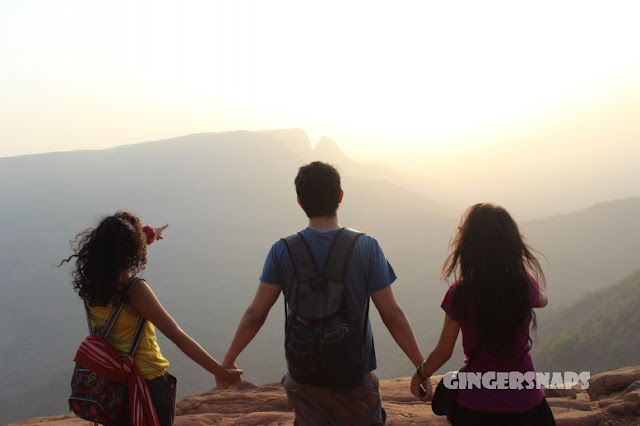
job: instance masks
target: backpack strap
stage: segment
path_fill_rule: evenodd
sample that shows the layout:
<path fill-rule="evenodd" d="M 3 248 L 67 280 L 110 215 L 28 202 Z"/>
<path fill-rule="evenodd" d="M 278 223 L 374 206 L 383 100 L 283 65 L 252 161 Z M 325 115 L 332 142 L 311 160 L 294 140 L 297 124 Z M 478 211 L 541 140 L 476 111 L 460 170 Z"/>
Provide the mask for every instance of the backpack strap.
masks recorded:
<path fill-rule="evenodd" d="M 292 263 L 296 279 L 296 283 L 314 280 L 318 278 L 319 274 L 317 265 L 311 253 L 310 247 L 300 232 L 281 239 L 286 248 Z M 288 316 L 288 305 L 287 301 L 288 297 L 283 297 L 284 304 L 285 326 L 285 342 L 288 342 L 289 336 L 290 326 L 297 316 L 297 310 L 294 305 L 292 313 Z M 294 289 L 289 289 L 290 292 Z"/>
<path fill-rule="evenodd" d="M 347 228 L 340 228 L 333 240 L 321 274 L 313 255 L 310 246 L 300 232 L 282 239 L 289 254 L 296 278 L 296 283 L 315 281 L 316 285 L 329 280 L 344 282 L 352 250 L 357 240 L 363 233 Z M 285 296 L 284 301 L 285 308 L 284 312 L 285 318 L 286 341 L 289 334 L 288 330 L 291 323 L 298 316 L 295 306 L 291 316 L 287 316 L 287 301 Z M 365 319 L 368 318 L 368 301 Z"/>
<path fill-rule="evenodd" d="M 98 326 L 94 327 L 91 322 L 89 310 L 87 305 L 86 300 L 83 299 L 83 305 L 85 309 L 86 318 L 88 327 L 90 334 L 97 334 L 98 332 Z"/>
<path fill-rule="evenodd" d="M 92 325 L 88 308 L 86 301 L 84 303 L 88 326 L 91 334 L 96 334 L 106 339 L 114 325 L 116 320 L 123 308 L 133 287 L 142 278 L 134 277 L 127 283 L 125 288 L 102 328 Z M 140 316 L 129 352 L 129 355 L 134 355 L 140 343 L 146 324 L 146 318 Z"/>
<path fill-rule="evenodd" d="M 127 301 L 130 293 L 134 285 L 138 281 L 142 278 L 134 277 L 127 283 L 117 303 L 114 307 L 101 331 L 102 337 L 106 339 L 115 323 L 119 315 Z"/>
<path fill-rule="evenodd" d="M 322 272 L 320 272 L 309 245 L 300 232 L 293 234 L 286 238 L 282 239 L 290 256 L 297 282 L 307 282 L 323 278 L 341 282 L 345 279 L 347 268 L 351 253 L 356 241 L 363 233 L 347 228 L 341 228 L 333 239 L 327 258 L 323 267 Z"/>
<path fill-rule="evenodd" d="M 131 346 L 130 345 L 129 355 L 134 356 L 143 335 L 147 320 L 144 317 L 140 316 L 138 323 Z"/>
<path fill-rule="evenodd" d="M 342 228 L 335 236 L 321 275 L 328 279 L 333 281 L 344 282 L 352 250 L 357 240 L 363 233 L 347 228 Z"/>
<path fill-rule="evenodd" d="M 282 239 L 286 247 L 292 262 L 293 267 L 297 283 L 315 280 L 320 276 L 318 267 L 307 241 L 304 238 L 300 232 L 299 232 Z"/>

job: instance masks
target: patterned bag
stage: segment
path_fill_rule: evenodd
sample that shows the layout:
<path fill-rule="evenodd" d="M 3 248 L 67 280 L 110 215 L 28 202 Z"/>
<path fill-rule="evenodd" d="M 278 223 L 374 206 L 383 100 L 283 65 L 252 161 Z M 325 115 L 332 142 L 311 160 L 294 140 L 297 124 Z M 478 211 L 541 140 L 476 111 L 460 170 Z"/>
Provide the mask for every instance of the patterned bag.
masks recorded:
<path fill-rule="evenodd" d="M 76 363 L 71 382 L 71 395 L 69 399 L 69 408 L 80 418 L 105 425 L 126 424 L 130 423 L 129 402 L 126 382 L 111 381 L 101 377 L 93 371 L 90 366 L 84 366 Z M 88 326 L 93 339 L 106 339 L 125 304 L 132 287 L 139 278 L 134 278 L 128 283 L 123 295 L 110 314 L 103 328 L 93 327 L 90 320 L 88 309 L 85 303 Z M 141 339 L 146 322 L 146 318 L 140 317 L 128 355 L 133 357 Z"/>

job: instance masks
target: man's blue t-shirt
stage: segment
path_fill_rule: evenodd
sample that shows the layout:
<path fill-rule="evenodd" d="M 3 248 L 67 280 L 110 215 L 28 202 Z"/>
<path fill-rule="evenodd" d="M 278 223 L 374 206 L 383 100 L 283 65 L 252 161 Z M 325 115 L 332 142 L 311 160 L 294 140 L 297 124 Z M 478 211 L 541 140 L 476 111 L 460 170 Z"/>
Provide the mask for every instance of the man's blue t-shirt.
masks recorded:
<path fill-rule="evenodd" d="M 396 274 L 386 258 L 378 242 L 367 234 L 358 238 L 351 254 L 345 280 L 349 307 L 357 317 L 363 317 L 369 295 L 390 285 L 397 279 Z M 279 239 L 271 248 L 266 258 L 260 281 L 281 286 L 288 304 L 292 305 L 295 301 L 290 299 L 295 297 L 295 292 L 289 291 L 295 283 L 295 275 L 292 263 L 285 244 Z M 334 230 L 324 232 L 307 228 L 301 231 L 302 235 L 309 245 L 318 268 L 322 270 L 328 256 L 332 242 L 338 231 Z M 367 326 L 365 373 L 377 369 L 371 324 L 369 319 Z"/>

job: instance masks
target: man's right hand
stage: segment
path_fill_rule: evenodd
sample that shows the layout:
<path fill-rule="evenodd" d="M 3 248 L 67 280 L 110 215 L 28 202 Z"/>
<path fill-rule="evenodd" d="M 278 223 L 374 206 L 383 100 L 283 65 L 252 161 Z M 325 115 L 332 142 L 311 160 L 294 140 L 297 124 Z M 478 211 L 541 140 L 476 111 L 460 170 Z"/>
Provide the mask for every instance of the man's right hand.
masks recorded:
<path fill-rule="evenodd" d="M 241 375 L 243 374 L 243 370 L 238 369 L 234 362 L 234 364 L 229 365 L 221 364 L 224 369 L 221 373 L 215 375 L 216 386 L 223 389 L 227 389 L 230 385 L 241 382 Z"/>

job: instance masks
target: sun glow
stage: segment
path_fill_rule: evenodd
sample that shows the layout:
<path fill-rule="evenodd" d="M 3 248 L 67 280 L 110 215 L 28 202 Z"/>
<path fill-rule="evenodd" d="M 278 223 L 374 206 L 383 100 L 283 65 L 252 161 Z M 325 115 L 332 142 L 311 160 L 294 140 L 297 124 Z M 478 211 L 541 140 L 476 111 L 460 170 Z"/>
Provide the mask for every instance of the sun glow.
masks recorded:
<path fill-rule="evenodd" d="M 3 70 L 0 87 L 6 98 L 0 109 L 5 121 L 1 129 L 0 156 L 44 151 L 101 147 L 203 131 L 250 130 L 297 127 L 306 130 L 313 142 L 324 134 L 339 142 L 347 152 L 373 158 L 470 144 L 480 133 L 518 120 L 581 91 L 592 90 L 615 74 L 638 66 L 640 55 L 636 18 L 640 9 L 636 2 L 539 2 L 527 5 L 516 2 L 345 2 L 247 1 L 229 2 L 119 1 L 60 1 L 3 2 L 0 44 L 10 62 Z"/>

